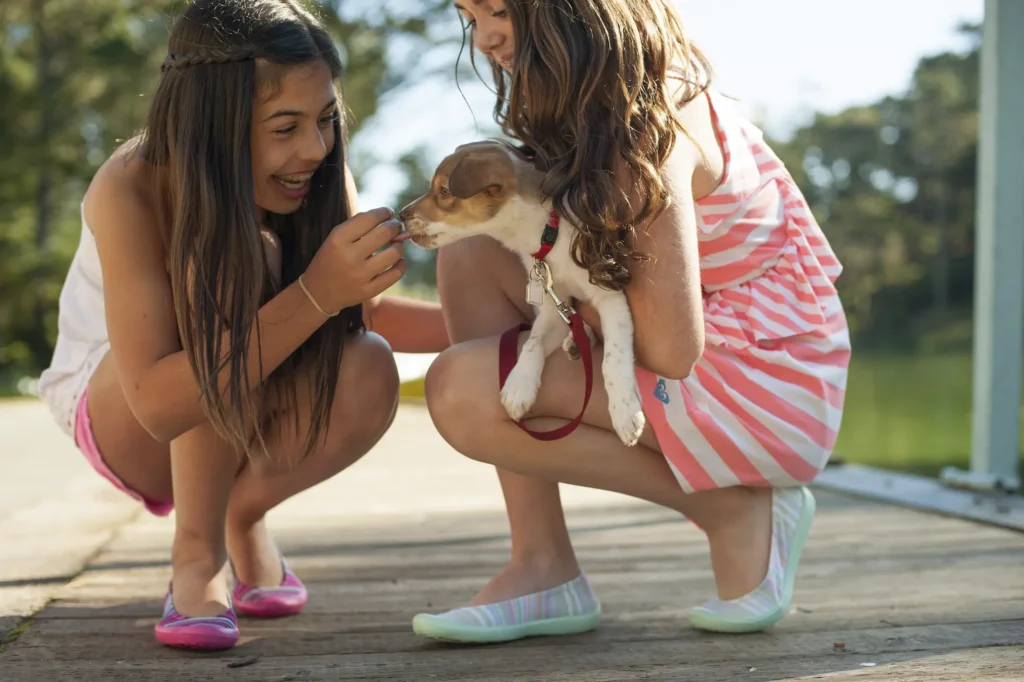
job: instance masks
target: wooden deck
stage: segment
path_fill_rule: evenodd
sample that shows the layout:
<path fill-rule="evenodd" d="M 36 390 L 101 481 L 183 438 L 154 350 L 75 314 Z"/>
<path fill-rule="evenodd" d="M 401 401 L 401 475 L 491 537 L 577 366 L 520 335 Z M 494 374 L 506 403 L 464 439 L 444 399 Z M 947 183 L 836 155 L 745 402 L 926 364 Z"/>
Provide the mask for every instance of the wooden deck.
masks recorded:
<path fill-rule="evenodd" d="M 125 525 L 0 654 L 0 680 L 7 682 L 70 680 L 267 680 L 535 681 L 860 679 L 913 680 L 1024 680 L 1024 534 L 816 491 L 820 509 L 802 565 L 792 614 L 771 632 L 740 637 L 697 633 L 685 622 L 686 609 L 713 592 L 705 544 L 699 531 L 670 512 L 602 493 L 566 488 L 566 501 L 579 555 L 603 602 L 605 618 L 599 631 L 580 636 L 529 640 L 498 646 L 463 647 L 433 643 L 413 636 L 409 619 L 420 610 L 438 611 L 461 604 L 503 565 L 508 553 L 507 529 L 492 471 L 451 454 L 431 432 L 421 411 L 405 408 L 379 451 L 347 473 L 281 506 L 271 520 L 283 550 L 312 591 L 308 611 L 295 618 L 277 621 L 242 620 L 243 643 L 230 652 L 202 655 L 161 648 L 151 634 L 169 575 L 168 555 L 171 521 L 139 515 Z"/>

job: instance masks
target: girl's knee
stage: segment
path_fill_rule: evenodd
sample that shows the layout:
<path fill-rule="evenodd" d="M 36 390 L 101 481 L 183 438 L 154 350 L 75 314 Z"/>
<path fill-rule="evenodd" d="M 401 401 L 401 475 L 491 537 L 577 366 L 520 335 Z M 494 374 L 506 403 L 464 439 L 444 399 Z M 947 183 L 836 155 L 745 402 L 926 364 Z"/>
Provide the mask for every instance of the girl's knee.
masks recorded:
<path fill-rule="evenodd" d="M 345 346 L 336 402 L 345 414 L 338 417 L 350 421 L 353 428 L 374 439 L 381 437 L 393 420 L 398 401 L 400 382 L 397 368 L 392 350 L 383 337 L 372 332 L 366 332 L 350 340 Z"/>
<path fill-rule="evenodd" d="M 502 416 L 494 379 L 495 368 L 481 361 L 480 354 L 469 348 L 456 346 L 441 353 L 428 370 L 425 381 L 425 391 L 427 406 L 436 428 L 443 438 L 455 449 L 470 456 L 481 434 L 486 434 Z"/>

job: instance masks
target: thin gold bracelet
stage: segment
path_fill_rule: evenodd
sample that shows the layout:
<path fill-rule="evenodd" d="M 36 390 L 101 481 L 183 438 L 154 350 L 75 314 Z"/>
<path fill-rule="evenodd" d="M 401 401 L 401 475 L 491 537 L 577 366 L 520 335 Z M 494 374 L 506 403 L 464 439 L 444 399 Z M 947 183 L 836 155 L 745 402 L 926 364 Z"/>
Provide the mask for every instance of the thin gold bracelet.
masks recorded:
<path fill-rule="evenodd" d="M 331 318 L 338 315 L 340 311 L 336 312 L 332 314 L 325 311 L 317 302 L 305 286 L 302 275 L 300 275 L 297 281 L 301 289 L 314 307 L 326 317 Z"/>

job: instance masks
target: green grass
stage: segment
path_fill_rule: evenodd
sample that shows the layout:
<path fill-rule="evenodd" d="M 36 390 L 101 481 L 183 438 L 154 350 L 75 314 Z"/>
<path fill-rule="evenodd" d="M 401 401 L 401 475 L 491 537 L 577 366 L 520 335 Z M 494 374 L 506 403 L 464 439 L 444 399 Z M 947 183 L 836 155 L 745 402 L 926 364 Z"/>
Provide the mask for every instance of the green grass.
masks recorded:
<path fill-rule="evenodd" d="M 968 467 L 970 453 L 972 389 L 972 360 L 969 354 L 934 355 L 913 357 L 858 355 L 854 352 L 847 388 L 845 412 L 835 454 L 847 461 L 935 476 L 944 466 Z"/>
<path fill-rule="evenodd" d="M 425 397 L 424 386 L 424 378 L 410 380 L 402 383 L 400 387 L 400 399 L 406 399 L 421 400 Z"/>
<path fill-rule="evenodd" d="M 34 621 L 30 618 L 26 619 L 17 626 L 6 633 L 0 633 L 0 654 L 3 654 L 9 646 L 15 642 L 33 625 Z"/>

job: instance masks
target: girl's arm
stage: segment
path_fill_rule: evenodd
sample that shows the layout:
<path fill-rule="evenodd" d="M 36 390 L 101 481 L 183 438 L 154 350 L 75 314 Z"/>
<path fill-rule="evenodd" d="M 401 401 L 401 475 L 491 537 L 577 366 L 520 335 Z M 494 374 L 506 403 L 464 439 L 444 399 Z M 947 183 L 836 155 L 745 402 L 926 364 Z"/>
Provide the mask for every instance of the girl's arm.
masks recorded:
<path fill-rule="evenodd" d="M 87 223 L 93 228 L 102 267 L 107 324 L 113 361 L 127 401 L 136 418 L 153 438 L 167 443 L 207 420 L 200 404 L 200 388 L 180 343 L 170 283 L 165 269 L 164 250 L 151 209 L 127 176 L 129 171 L 118 165 L 100 171 L 86 201 Z M 250 334 L 247 373 L 249 384 L 255 388 L 325 322 L 324 316 L 312 304 L 296 283 L 286 288 L 259 310 L 257 323 Z M 395 268 L 377 279 L 392 281 L 402 274 Z M 226 368 L 218 378 L 226 390 L 229 373 Z M 227 332 L 222 347 L 231 346 Z"/>
<path fill-rule="evenodd" d="M 450 343 L 440 304 L 395 296 L 379 296 L 367 301 L 364 305 L 364 320 L 368 328 L 384 337 L 395 352 L 416 353 L 440 352 L 449 347 Z"/>
<path fill-rule="evenodd" d="M 671 197 L 669 206 L 643 226 L 635 229 L 633 247 L 650 257 L 648 261 L 630 264 L 631 282 L 625 289 L 635 324 L 635 348 L 637 364 L 665 378 L 682 379 L 689 375 L 704 349 L 704 322 L 698 256 L 696 217 L 692 189 L 692 177 L 700 157 L 696 149 L 681 140 L 663 172 L 663 179 Z M 599 319 L 591 306 L 582 306 L 580 311 L 584 318 L 595 330 L 599 330 Z M 629 178 L 630 174 L 623 168 L 615 177 Z M 631 185 L 624 183 L 623 190 L 629 192 Z"/>
<path fill-rule="evenodd" d="M 380 295 L 364 302 L 364 322 L 367 328 L 384 337 L 394 352 L 417 353 L 441 352 L 450 346 L 450 342 L 440 304 L 401 297 Z M 358 193 L 352 174 L 346 164 L 345 173 L 346 191 L 350 214 L 358 212 Z"/>
<path fill-rule="evenodd" d="M 673 379 L 681 379 L 688 376 L 704 351 L 704 331 L 703 308 L 698 255 L 697 229 L 691 182 L 692 170 L 685 172 L 685 166 L 681 169 L 670 169 L 664 176 L 672 202 L 644 228 L 635 231 L 634 248 L 651 257 L 648 261 L 631 266 L 631 281 L 625 290 L 633 313 L 639 364 L 656 374 Z"/>

